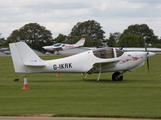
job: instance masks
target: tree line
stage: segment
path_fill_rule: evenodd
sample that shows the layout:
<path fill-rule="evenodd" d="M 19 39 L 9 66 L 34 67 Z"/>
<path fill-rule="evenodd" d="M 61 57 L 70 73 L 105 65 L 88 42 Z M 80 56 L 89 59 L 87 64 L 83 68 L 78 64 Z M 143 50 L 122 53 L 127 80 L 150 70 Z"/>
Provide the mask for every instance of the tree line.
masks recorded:
<path fill-rule="evenodd" d="M 119 47 L 123 45 L 126 47 L 144 47 L 144 40 L 145 40 L 148 46 L 151 47 L 160 47 L 161 49 L 161 39 L 157 38 L 159 37 L 155 35 L 154 34 L 153 30 L 149 28 L 147 24 L 140 24 L 131 25 L 121 33 L 120 32 L 110 33 L 109 38 L 106 39 L 104 30 L 102 30 L 102 26 L 97 22 L 93 20 L 87 20 L 89 21 L 79 22 L 73 27 L 71 31 L 68 35 L 64 35 L 60 33 L 56 38 L 53 38 L 52 35 L 51 31 L 46 29 L 45 27 L 40 25 L 37 23 L 32 23 L 26 24 L 22 27 L 13 31 L 12 32 L 6 39 L 1 37 L 1 33 L 0 36 L 0 46 L 7 46 L 12 42 L 24 41 L 32 48 L 41 51 L 43 51 L 42 46 L 55 44 L 56 43 L 67 43 L 71 44 L 75 43 L 80 39 L 83 37 L 86 38 L 85 47 L 93 47 L 104 46 L 115 47 Z"/>

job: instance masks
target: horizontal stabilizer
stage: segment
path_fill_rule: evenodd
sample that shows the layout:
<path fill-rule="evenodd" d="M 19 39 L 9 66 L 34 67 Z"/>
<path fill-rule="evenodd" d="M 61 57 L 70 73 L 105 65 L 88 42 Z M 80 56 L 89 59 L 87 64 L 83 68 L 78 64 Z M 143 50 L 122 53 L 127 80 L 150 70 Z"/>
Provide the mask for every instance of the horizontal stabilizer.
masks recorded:
<path fill-rule="evenodd" d="M 24 65 L 29 66 L 38 67 L 42 67 L 46 66 L 46 64 L 39 62 L 40 63 L 34 62 L 36 63 L 29 62 L 31 63 L 24 63 Z"/>

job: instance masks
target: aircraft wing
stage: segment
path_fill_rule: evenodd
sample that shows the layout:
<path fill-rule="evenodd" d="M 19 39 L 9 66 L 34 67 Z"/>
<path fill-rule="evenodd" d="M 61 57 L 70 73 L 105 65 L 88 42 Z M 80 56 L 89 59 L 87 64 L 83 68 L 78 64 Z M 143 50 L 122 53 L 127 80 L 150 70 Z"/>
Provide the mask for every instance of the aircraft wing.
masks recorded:
<path fill-rule="evenodd" d="M 121 49 L 125 52 L 145 52 L 145 48 L 131 48 L 133 47 L 129 48 L 125 47 Z M 150 52 L 161 52 L 161 49 L 159 48 L 148 48 L 146 49 Z M 121 48 L 117 48 L 115 49 L 119 49 Z"/>
<path fill-rule="evenodd" d="M 88 71 L 86 72 L 89 74 L 91 74 L 99 70 L 105 65 L 107 66 L 108 64 L 110 68 L 111 67 L 112 67 L 116 65 L 121 59 L 119 58 L 113 58 L 109 59 L 100 59 L 96 61 L 98 62 L 94 62 L 96 63 L 92 65 L 94 66 Z"/>
<path fill-rule="evenodd" d="M 106 64 L 118 62 L 122 59 L 120 58 L 112 58 L 110 59 L 103 59 L 97 60 L 96 64 L 101 64 L 99 63 L 103 64 Z"/>

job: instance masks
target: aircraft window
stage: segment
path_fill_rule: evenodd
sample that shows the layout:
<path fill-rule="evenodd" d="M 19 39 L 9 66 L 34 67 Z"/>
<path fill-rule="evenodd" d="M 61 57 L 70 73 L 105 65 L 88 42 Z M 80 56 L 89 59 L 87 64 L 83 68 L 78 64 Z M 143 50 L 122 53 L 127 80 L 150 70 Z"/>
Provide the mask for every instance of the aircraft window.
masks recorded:
<path fill-rule="evenodd" d="M 53 46 L 57 47 L 61 45 L 61 43 L 57 43 L 53 45 Z"/>
<path fill-rule="evenodd" d="M 93 51 L 94 55 L 99 58 L 114 58 L 114 53 L 112 48 L 105 48 L 101 49 L 98 49 Z"/>
<path fill-rule="evenodd" d="M 120 50 L 116 49 L 116 53 L 117 57 L 120 57 L 124 52 Z"/>
<path fill-rule="evenodd" d="M 64 45 L 63 43 L 62 47 L 66 46 Z"/>

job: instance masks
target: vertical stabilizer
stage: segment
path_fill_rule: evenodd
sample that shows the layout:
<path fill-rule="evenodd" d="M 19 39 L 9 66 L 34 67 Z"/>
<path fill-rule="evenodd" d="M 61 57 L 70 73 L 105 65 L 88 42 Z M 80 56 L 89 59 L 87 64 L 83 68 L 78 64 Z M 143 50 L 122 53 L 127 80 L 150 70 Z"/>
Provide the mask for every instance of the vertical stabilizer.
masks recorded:
<path fill-rule="evenodd" d="M 76 44 L 76 45 L 83 46 L 84 46 L 85 40 L 85 38 L 81 38 Z"/>
<path fill-rule="evenodd" d="M 27 65 L 38 65 L 36 64 L 42 62 L 42 61 L 32 49 L 30 49 L 30 48 L 26 43 L 22 42 L 18 42 L 16 43 L 11 43 L 9 44 L 11 52 L 11 54 L 14 66 L 15 72 L 24 73 L 30 73 L 30 71 L 28 71 Z"/>
<path fill-rule="evenodd" d="M 25 67 L 21 57 L 18 50 L 16 46 L 16 43 L 13 43 L 9 44 L 10 49 L 13 63 L 15 71 L 15 72 L 26 73 L 27 71 L 26 72 Z"/>

